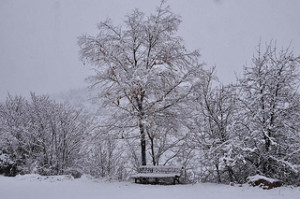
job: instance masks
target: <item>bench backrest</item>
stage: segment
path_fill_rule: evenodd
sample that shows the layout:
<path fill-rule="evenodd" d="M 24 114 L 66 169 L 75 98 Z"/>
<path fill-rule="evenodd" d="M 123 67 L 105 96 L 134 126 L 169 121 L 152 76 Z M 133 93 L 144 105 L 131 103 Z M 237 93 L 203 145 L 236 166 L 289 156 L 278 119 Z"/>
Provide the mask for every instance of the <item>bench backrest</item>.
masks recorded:
<path fill-rule="evenodd" d="M 163 166 L 141 166 L 140 168 L 139 166 L 137 172 L 140 173 L 181 173 L 181 170 L 183 170 L 179 167 Z"/>

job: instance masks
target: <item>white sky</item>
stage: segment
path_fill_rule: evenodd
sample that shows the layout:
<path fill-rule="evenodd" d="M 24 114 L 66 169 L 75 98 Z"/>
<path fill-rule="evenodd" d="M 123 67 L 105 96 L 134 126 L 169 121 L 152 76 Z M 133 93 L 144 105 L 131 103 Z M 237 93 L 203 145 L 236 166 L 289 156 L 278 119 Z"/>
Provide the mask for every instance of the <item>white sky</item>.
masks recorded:
<path fill-rule="evenodd" d="M 95 34 L 97 30 L 97 23 L 109 17 L 117 24 L 122 23 L 123 16 L 131 12 L 135 7 L 147 13 L 153 12 L 161 0 L 144 1 L 140 0 L 27 0 L 0 0 L 0 101 L 4 100 L 8 93 L 28 96 L 31 90 L 39 94 L 49 94 L 87 86 L 83 79 L 90 73 L 89 68 L 80 62 L 78 54 L 77 37 L 83 34 Z M 182 16 L 182 22 L 179 33 L 183 38 L 189 50 L 199 49 L 202 55 L 202 59 L 210 66 L 217 65 L 217 74 L 222 82 L 227 83 L 235 81 L 235 72 L 240 73 L 243 65 L 251 63 L 251 58 L 259 41 L 268 42 L 272 39 L 277 41 L 278 47 L 286 47 L 291 43 L 295 53 L 300 55 L 300 0 L 294 0 L 173 0 L 168 0 L 173 12 Z"/>

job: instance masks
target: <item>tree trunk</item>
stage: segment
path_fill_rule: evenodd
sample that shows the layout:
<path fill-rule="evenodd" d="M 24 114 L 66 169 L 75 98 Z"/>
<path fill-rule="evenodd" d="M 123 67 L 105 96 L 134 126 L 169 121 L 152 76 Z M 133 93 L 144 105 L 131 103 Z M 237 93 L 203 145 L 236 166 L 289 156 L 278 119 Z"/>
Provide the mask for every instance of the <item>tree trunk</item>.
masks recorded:
<path fill-rule="evenodd" d="M 144 123 L 144 118 L 145 114 L 143 108 L 143 101 L 145 93 L 145 92 L 141 90 L 140 98 L 137 97 L 136 100 L 138 105 L 139 113 L 140 111 L 139 121 L 139 125 L 141 136 L 141 155 L 142 165 L 146 165 L 146 140 Z"/>
<path fill-rule="evenodd" d="M 140 121 L 140 126 L 139 124 L 141 136 L 141 155 L 142 165 L 146 165 L 146 147 L 145 132 L 144 127 L 142 123 L 142 121 Z"/>
<path fill-rule="evenodd" d="M 157 166 L 156 158 L 155 158 L 154 143 L 154 137 L 148 137 L 150 138 L 151 146 L 152 159 L 154 167 L 156 164 Z"/>
<path fill-rule="evenodd" d="M 216 168 L 218 179 L 218 183 L 221 183 L 221 179 L 219 167 L 219 164 L 214 165 L 216 166 Z"/>

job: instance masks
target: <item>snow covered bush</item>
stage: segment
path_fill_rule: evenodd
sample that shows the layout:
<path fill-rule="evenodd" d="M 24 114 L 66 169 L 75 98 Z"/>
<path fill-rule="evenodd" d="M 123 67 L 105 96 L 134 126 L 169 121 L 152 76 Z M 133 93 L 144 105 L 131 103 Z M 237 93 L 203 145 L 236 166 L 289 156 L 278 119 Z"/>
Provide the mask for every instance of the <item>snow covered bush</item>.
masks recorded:
<path fill-rule="evenodd" d="M 276 46 L 271 43 L 266 46 L 265 51 L 259 46 L 257 54 L 253 59 L 253 66 L 244 68 L 244 75 L 239 82 L 239 87 L 241 88 L 240 107 L 240 116 L 237 121 L 244 145 L 243 150 L 243 154 L 248 165 L 253 165 L 254 172 L 269 177 L 278 179 L 286 183 L 296 183 L 299 179 L 299 175 L 300 153 L 299 149 L 300 143 L 300 121 L 300 97 L 298 89 L 300 85 L 300 57 L 294 55 L 290 49 L 277 50 Z"/>
<path fill-rule="evenodd" d="M 16 167 L 13 160 L 12 159 L 9 154 L 7 154 L 0 150 L 0 175 L 2 174 L 6 176 L 14 176 L 16 173 Z"/>
<path fill-rule="evenodd" d="M 253 186 L 259 186 L 263 188 L 264 189 L 270 189 L 282 186 L 282 182 L 276 179 L 268 178 L 264 176 L 258 175 L 254 175 L 256 176 L 250 176 L 246 179 L 248 179 L 248 183 Z"/>
<path fill-rule="evenodd" d="M 16 96 L 16 97 L 9 96 L 5 102 L 1 104 L 0 121 L 0 136 L 1 148 L 6 151 L 16 167 L 19 173 L 37 173 L 45 175 L 63 174 L 66 169 L 75 165 L 78 158 L 80 158 L 79 153 L 83 139 L 88 128 L 86 120 L 79 111 L 74 110 L 67 105 L 55 103 L 54 101 L 50 100 L 48 96 L 37 96 L 31 93 L 31 101 L 25 100 L 24 98 Z"/>
<path fill-rule="evenodd" d="M 192 164 L 201 181 L 209 181 L 225 183 L 234 182 L 245 183 L 248 176 L 259 174 L 269 177 L 278 179 L 285 183 L 295 184 L 299 181 L 300 161 L 300 131 L 300 95 L 298 89 L 300 85 L 300 56 L 294 56 L 290 49 L 277 50 L 275 45 L 271 43 L 266 46 L 265 51 L 260 47 L 254 57 L 252 66 L 244 68 L 244 74 L 237 84 L 219 87 L 213 70 L 207 73 L 205 77 L 205 84 L 199 85 L 193 120 L 189 125 L 191 133 L 189 144 L 194 150 L 199 150 L 198 155 L 192 158 Z"/>

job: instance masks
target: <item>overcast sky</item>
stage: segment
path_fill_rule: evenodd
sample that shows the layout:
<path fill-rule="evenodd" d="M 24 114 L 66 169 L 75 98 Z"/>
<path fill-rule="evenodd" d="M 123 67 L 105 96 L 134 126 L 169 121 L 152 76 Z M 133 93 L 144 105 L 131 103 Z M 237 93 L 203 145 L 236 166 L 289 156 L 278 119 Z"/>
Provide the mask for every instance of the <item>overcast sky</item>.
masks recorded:
<path fill-rule="evenodd" d="M 78 54 L 77 37 L 83 34 L 97 34 L 97 23 L 110 17 L 116 24 L 121 24 L 124 16 L 136 8 L 147 13 L 154 11 L 160 0 L 145 1 L 141 0 L 20 0 L 0 0 L 0 101 L 4 100 L 8 93 L 27 96 L 31 90 L 39 94 L 51 94 L 88 86 L 84 80 L 91 71 L 80 62 Z M 250 65 L 252 56 L 260 40 L 264 43 L 276 39 L 278 47 L 287 47 L 290 43 L 294 50 L 295 54 L 300 54 L 300 0 L 180 0 L 169 0 L 168 3 L 174 13 L 181 15 L 183 21 L 180 27 L 179 33 L 183 38 L 188 50 L 199 49 L 203 60 L 209 66 L 216 65 L 218 76 L 222 82 L 227 83 L 235 81 L 235 72 L 239 74 L 245 64 Z"/>

